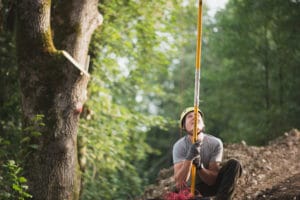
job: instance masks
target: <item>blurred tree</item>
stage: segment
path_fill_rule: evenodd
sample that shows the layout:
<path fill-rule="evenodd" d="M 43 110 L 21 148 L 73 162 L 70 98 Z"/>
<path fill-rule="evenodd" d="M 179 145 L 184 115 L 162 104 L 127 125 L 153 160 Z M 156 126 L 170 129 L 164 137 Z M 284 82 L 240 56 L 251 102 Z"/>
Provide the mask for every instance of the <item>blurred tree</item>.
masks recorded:
<path fill-rule="evenodd" d="M 92 78 L 89 85 L 89 99 L 85 108 L 88 114 L 83 117 L 80 134 L 86 141 L 87 152 L 86 156 L 87 160 L 85 185 L 82 199 L 117 199 L 132 198 L 140 193 L 148 178 L 145 174 L 147 169 L 142 167 L 142 162 L 147 154 L 156 152 L 151 144 L 146 143 L 147 132 L 152 127 L 159 127 L 163 129 L 167 121 L 159 115 L 159 108 L 157 102 L 169 95 L 164 91 L 160 80 L 168 76 L 167 66 L 172 59 L 174 48 L 170 36 L 171 30 L 167 29 L 169 13 L 173 7 L 173 1 L 103 1 L 100 7 L 104 17 L 104 23 L 100 30 L 94 36 L 91 48 L 92 62 Z M 95 188 L 103 188 L 98 190 Z"/>
<path fill-rule="evenodd" d="M 228 4 L 225 10 L 218 13 L 216 21 L 212 26 L 213 33 L 210 40 L 209 51 L 214 54 L 215 66 L 208 66 L 208 77 L 212 77 L 210 86 L 212 90 L 210 93 L 205 94 L 208 98 L 207 105 L 213 114 L 208 119 L 214 122 L 213 128 L 221 133 L 222 137 L 228 141 L 235 142 L 243 140 L 253 144 L 262 144 L 275 137 L 290 128 L 299 126 L 298 122 L 291 120 L 290 116 L 294 117 L 299 116 L 299 105 L 295 99 L 291 98 L 290 94 L 299 94 L 295 88 L 299 83 L 299 70 L 293 67 L 297 64 L 296 57 L 298 51 L 299 54 L 299 45 L 295 45 L 295 41 L 300 40 L 298 35 L 299 31 L 296 20 L 299 16 L 299 2 L 288 1 L 284 2 L 278 1 L 270 1 L 266 0 L 254 3 L 251 1 L 239 1 L 231 0 Z M 285 66 L 283 69 L 283 62 Z"/>
<path fill-rule="evenodd" d="M 6 158 L 16 159 L 16 155 L 14 153 L 19 147 L 20 136 L 21 122 L 21 118 L 19 86 L 19 82 L 16 81 L 17 77 L 17 69 L 15 53 L 15 47 L 11 33 L 0 33 L 0 46 L 2 47 L 0 50 L 0 78 L 1 76 L 0 83 L 0 135 L 4 140 L 9 141 L 10 145 L 6 146 L 6 147 L 10 148 L 5 150 Z"/>

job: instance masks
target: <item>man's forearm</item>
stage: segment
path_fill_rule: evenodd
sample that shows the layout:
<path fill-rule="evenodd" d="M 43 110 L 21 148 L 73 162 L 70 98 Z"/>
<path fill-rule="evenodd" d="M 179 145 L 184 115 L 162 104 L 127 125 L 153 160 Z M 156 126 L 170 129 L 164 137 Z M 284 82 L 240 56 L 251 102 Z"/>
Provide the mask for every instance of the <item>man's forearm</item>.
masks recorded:
<path fill-rule="evenodd" d="M 188 179 L 189 178 L 192 164 L 192 162 L 187 160 L 185 161 L 182 162 L 184 163 L 180 163 L 180 166 L 175 167 L 175 180 L 177 187 L 180 187 L 186 184 L 186 182 Z"/>
<path fill-rule="evenodd" d="M 200 171 L 199 175 L 200 175 L 201 180 L 205 183 L 209 185 L 213 185 L 215 182 L 217 178 L 218 174 L 218 172 L 216 171 L 204 168 L 203 167 Z"/>

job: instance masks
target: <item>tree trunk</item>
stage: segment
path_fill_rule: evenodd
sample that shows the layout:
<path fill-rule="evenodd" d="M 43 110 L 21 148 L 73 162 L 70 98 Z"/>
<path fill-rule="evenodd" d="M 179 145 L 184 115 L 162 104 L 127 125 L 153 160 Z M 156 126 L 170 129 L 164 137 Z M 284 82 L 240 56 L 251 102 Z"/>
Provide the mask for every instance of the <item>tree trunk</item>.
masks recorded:
<path fill-rule="evenodd" d="M 56 47 L 67 51 L 82 67 L 86 62 L 88 48 L 92 33 L 102 23 L 102 18 L 97 10 L 98 0 L 80 1 L 81 0 L 59 1 L 53 3 L 49 0 L 17 0 L 17 29 L 16 33 L 17 53 L 22 100 L 22 107 L 24 127 L 34 127 L 34 130 L 28 128 L 24 133 L 31 139 L 26 143 L 25 170 L 28 179 L 29 189 L 34 199 L 45 200 L 75 200 L 79 197 L 81 174 L 78 166 L 77 149 L 77 126 L 82 106 L 86 99 L 86 90 L 89 77 L 81 72 L 64 56 L 63 52 L 56 49 Z M 43 115 L 43 125 L 36 125 L 36 121 L 32 120 L 37 115 Z M 41 132 L 39 137 L 33 131 Z M 51 21 L 53 29 L 49 26 Z"/>
<path fill-rule="evenodd" d="M 264 72 L 265 92 L 265 106 L 267 111 L 271 110 L 270 109 L 270 103 L 271 105 L 270 98 L 271 100 L 270 95 L 271 91 L 270 90 L 269 78 L 270 74 L 269 68 L 269 48 L 267 34 L 267 29 L 268 28 L 264 27 L 264 37 L 263 52 L 264 56 L 263 60 Z M 269 121 L 268 119 L 267 121 Z"/>

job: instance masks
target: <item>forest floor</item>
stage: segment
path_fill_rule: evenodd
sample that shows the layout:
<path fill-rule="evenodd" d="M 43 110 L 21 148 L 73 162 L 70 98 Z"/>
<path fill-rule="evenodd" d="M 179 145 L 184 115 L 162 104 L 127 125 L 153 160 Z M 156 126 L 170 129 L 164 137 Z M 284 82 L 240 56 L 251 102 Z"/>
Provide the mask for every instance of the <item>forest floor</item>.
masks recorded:
<path fill-rule="evenodd" d="M 252 199 L 257 200 L 300 200 L 300 132 L 296 128 L 278 138 L 272 141 L 266 146 L 261 147 L 249 146 L 244 143 L 238 144 L 224 144 L 224 161 L 233 158 L 237 159 L 243 164 L 243 173 L 238 182 L 234 198 L 234 200 L 248 200 Z M 157 178 L 156 184 L 151 185 L 146 188 L 142 197 L 138 198 L 139 200 L 158 199 L 163 199 L 163 196 L 174 187 L 173 168 L 165 169 L 161 170 Z"/>

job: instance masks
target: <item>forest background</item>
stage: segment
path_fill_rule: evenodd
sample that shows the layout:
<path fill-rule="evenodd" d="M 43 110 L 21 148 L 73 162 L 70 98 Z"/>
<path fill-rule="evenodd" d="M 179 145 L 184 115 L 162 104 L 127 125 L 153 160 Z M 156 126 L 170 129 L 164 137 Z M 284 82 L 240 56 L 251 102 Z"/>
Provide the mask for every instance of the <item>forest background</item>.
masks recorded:
<path fill-rule="evenodd" d="M 90 46 L 91 64 L 90 69 L 91 77 L 88 87 L 88 98 L 80 119 L 78 154 L 84 172 L 81 199 L 131 199 L 141 194 L 145 186 L 153 182 L 159 170 L 172 165 L 171 149 L 174 143 L 181 135 L 178 126 L 178 119 L 181 111 L 188 106 L 193 106 L 197 11 L 197 1 L 175 0 L 137 1 L 117 0 L 103 1 L 99 4 L 99 10 L 104 18 L 103 24 L 95 32 Z M 218 11 L 214 17 L 208 15 L 204 0 L 202 58 L 200 100 L 200 108 L 204 113 L 207 132 L 221 138 L 226 143 L 245 142 L 252 145 L 263 145 L 283 132 L 300 126 L 300 72 L 299 68 L 300 60 L 300 0 L 263 0 L 259 1 L 241 0 L 229 0 L 224 10 Z M 22 174 L 22 142 L 24 143 L 20 94 L 13 30 L 10 13 L 11 1 L 2 1 L 1 11 L 0 54 L 0 162 L 1 166 L 0 175 L 0 195 L 13 199 L 17 197 L 28 198 L 26 179 Z M 35 120 L 38 124 L 43 116 L 37 116 Z"/>

